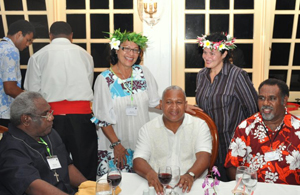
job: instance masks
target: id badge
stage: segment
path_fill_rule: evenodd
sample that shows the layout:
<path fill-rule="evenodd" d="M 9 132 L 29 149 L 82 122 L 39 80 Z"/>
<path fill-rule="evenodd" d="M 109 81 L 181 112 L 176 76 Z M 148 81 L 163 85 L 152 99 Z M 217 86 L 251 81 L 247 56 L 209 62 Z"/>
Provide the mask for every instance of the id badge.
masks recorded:
<path fill-rule="evenodd" d="M 49 165 L 51 170 L 61 168 L 61 165 L 57 156 L 55 155 L 51 156 L 52 157 L 48 156 L 47 157 L 47 161 Z"/>
<path fill-rule="evenodd" d="M 265 161 L 274 161 L 279 160 L 279 153 L 276 149 L 275 151 L 272 151 L 266 152 L 264 157 L 265 159 Z"/>
<path fill-rule="evenodd" d="M 126 110 L 126 115 L 129 116 L 136 116 L 137 115 L 137 111 L 138 111 L 137 105 L 127 105 Z"/>

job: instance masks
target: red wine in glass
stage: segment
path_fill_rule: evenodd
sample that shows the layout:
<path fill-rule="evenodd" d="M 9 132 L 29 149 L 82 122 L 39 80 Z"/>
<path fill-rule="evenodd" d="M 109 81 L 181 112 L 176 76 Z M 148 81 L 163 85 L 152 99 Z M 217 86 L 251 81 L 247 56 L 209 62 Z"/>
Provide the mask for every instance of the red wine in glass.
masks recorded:
<path fill-rule="evenodd" d="M 158 176 L 159 180 L 161 184 L 165 185 L 169 184 L 172 178 L 172 174 L 168 173 L 160 173 Z"/>
<path fill-rule="evenodd" d="M 113 175 L 108 175 L 107 180 L 110 180 L 112 184 L 113 187 L 117 187 L 120 183 L 122 178 L 121 175 L 117 174 L 111 174 Z"/>

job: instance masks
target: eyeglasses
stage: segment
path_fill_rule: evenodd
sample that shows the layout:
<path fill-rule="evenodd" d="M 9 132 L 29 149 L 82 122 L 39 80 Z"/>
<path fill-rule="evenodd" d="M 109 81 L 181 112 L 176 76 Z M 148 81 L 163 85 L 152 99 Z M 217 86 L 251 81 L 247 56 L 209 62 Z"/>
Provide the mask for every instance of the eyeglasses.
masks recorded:
<path fill-rule="evenodd" d="M 126 53 L 130 53 L 132 50 L 134 54 L 139 54 L 140 53 L 140 49 L 133 49 L 126 47 L 122 47 L 121 45 L 121 49 Z"/>
<path fill-rule="evenodd" d="M 36 115 L 32 114 L 30 115 L 38 116 L 42 118 L 44 118 L 48 121 L 50 121 L 52 116 L 53 116 L 53 114 L 54 110 L 50 110 L 45 114 L 47 115 Z"/>

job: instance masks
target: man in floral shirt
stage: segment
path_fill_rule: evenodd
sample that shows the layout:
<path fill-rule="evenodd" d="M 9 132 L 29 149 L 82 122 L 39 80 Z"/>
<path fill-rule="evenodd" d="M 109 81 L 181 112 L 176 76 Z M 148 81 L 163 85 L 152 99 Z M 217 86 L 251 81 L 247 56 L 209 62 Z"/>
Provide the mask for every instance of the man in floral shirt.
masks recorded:
<path fill-rule="evenodd" d="M 242 122 L 237 128 L 229 148 L 225 163 L 228 175 L 230 179 L 235 179 L 236 167 L 244 165 L 257 170 L 258 181 L 263 182 L 289 184 L 300 185 L 300 156 L 299 152 L 300 148 L 300 119 L 287 112 L 285 106 L 288 100 L 289 92 L 287 85 L 282 81 L 275 79 L 268 79 L 261 83 L 259 87 L 258 104 L 260 112 L 255 114 Z"/>

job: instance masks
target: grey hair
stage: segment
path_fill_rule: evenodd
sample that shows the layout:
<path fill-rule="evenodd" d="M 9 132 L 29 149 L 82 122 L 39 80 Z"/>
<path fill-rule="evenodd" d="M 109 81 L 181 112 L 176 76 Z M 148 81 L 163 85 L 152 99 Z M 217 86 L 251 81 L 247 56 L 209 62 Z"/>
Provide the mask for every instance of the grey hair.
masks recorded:
<path fill-rule="evenodd" d="M 21 117 L 23 114 L 28 115 L 32 115 L 36 114 L 36 110 L 37 110 L 34 100 L 38 99 L 43 98 L 41 94 L 36 92 L 26 91 L 18 95 L 12 103 L 10 107 L 10 121 L 13 125 L 17 126 L 21 124 Z"/>
<path fill-rule="evenodd" d="M 165 93 L 170 90 L 174 90 L 181 91 L 184 95 L 184 100 L 186 100 L 186 94 L 184 90 L 180 87 L 175 85 L 174 85 L 167 87 L 164 91 L 163 90 L 162 99 L 164 99 Z"/>

